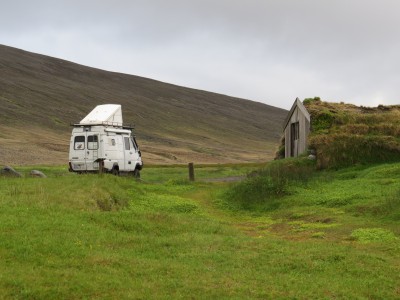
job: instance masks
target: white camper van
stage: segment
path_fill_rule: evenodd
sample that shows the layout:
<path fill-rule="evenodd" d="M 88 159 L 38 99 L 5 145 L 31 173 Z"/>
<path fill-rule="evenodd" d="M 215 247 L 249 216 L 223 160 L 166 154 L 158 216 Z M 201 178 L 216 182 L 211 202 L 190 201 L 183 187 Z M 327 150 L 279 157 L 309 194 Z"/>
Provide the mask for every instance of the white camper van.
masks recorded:
<path fill-rule="evenodd" d="M 69 171 L 81 173 L 90 172 L 109 172 L 116 175 L 123 174 L 131 174 L 140 178 L 140 171 L 143 165 L 141 157 L 141 153 L 132 132 L 133 127 L 123 126 L 121 105 L 109 104 L 97 106 L 83 119 L 77 124 L 73 124 L 72 136 L 70 141 L 69 162 Z"/>

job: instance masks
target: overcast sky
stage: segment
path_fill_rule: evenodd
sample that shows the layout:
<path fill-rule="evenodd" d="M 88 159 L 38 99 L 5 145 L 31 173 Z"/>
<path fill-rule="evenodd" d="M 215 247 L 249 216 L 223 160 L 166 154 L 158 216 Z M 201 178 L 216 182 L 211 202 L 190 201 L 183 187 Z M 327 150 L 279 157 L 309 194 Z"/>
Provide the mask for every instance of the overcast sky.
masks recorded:
<path fill-rule="evenodd" d="M 167 82 L 253 100 L 288 109 L 296 97 L 301 98 L 319 96 L 324 100 L 336 102 L 342 101 L 367 106 L 375 106 L 379 104 L 400 104 L 400 1 L 396 0 L 172 0 L 109 0 L 47 0 L 26 1 L 22 0 L 0 0 L 0 43 L 30 51 L 60 58 L 93 67 L 147 77 Z"/>

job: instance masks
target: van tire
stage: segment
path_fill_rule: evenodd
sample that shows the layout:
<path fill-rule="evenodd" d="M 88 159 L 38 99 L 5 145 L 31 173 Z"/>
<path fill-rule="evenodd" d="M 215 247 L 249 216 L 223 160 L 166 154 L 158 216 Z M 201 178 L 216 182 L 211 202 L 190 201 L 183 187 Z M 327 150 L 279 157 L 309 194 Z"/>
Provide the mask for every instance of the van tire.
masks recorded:
<path fill-rule="evenodd" d="M 111 174 L 117 176 L 119 175 L 119 171 L 117 167 L 113 167 L 112 171 L 111 169 Z"/>
<path fill-rule="evenodd" d="M 140 179 L 140 170 L 139 169 L 135 169 L 133 172 L 133 174 L 136 179 Z"/>

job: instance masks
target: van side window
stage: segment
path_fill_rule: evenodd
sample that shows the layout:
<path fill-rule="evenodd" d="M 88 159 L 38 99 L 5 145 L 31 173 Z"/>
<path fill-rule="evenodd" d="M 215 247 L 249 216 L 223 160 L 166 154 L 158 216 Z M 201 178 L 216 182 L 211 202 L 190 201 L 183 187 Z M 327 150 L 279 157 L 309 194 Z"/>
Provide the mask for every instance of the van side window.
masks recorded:
<path fill-rule="evenodd" d="M 126 150 L 130 150 L 129 137 L 124 137 L 125 149 Z"/>
<path fill-rule="evenodd" d="M 131 139 L 131 140 L 133 144 L 134 149 L 137 150 L 138 150 L 138 147 L 136 141 L 132 136 Z"/>
<path fill-rule="evenodd" d="M 132 144 L 132 139 L 129 139 L 130 146 L 131 148 L 137 150 L 133 147 L 135 146 Z"/>
<path fill-rule="evenodd" d="M 98 136 L 96 135 L 89 135 L 88 138 L 87 142 L 87 146 L 88 150 L 97 150 L 98 148 Z"/>
<path fill-rule="evenodd" d="M 85 148 L 85 136 L 75 136 L 74 141 L 74 150 L 84 150 Z"/>

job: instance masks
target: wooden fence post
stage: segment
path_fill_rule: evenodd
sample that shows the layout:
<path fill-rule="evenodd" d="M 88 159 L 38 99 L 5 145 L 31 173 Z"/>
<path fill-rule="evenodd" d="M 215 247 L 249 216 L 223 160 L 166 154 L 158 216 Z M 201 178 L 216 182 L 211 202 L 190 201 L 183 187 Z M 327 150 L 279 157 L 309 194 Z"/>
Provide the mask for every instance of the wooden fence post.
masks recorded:
<path fill-rule="evenodd" d="M 194 165 L 193 163 L 189 163 L 188 165 L 189 171 L 189 181 L 195 181 L 194 170 Z"/>

